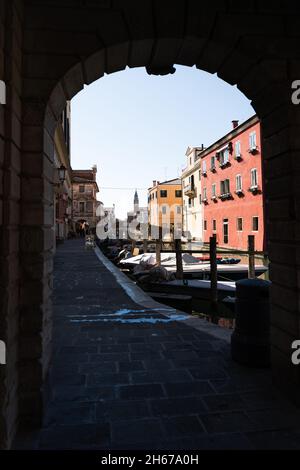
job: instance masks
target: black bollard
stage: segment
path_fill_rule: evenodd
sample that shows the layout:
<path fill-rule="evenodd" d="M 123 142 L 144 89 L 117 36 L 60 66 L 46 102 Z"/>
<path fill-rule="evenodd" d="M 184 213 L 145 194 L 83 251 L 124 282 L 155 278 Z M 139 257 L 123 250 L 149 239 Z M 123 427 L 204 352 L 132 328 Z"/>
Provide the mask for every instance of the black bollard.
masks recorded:
<path fill-rule="evenodd" d="M 271 282 L 257 279 L 247 279 L 236 282 L 236 325 L 231 340 L 231 352 L 233 360 L 241 364 L 251 367 L 270 367 L 270 288 Z"/>

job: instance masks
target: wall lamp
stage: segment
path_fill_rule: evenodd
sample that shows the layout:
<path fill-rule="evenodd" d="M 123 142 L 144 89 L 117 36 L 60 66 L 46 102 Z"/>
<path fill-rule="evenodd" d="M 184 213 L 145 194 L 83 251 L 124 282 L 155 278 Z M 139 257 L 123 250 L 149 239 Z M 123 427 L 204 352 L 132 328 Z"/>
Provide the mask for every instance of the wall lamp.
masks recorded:
<path fill-rule="evenodd" d="M 63 164 L 57 169 L 58 175 L 58 179 L 59 181 L 60 182 L 52 184 L 57 187 L 58 187 L 64 184 L 64 183 L 66 179 L 66 169 L 64 165 Z"/>

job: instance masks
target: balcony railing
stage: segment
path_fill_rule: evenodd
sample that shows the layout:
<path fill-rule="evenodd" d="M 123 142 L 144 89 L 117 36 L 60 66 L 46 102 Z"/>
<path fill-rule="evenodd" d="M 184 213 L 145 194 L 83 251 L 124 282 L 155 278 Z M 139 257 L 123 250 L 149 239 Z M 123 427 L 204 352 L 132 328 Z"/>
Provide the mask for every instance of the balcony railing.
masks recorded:
<path fill-rule="evenodd" d="M 184 194 L 190 198 L 196 198 L 197 196 L 197 189 L 194 185 L 190 184 L 184 188 Z"/>

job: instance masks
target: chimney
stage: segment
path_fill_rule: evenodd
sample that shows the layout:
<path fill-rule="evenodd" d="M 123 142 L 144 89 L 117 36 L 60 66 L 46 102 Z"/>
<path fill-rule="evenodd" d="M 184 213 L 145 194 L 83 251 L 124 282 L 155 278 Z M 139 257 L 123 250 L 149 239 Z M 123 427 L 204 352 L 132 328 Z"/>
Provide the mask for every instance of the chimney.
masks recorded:
<path fill-rule="evenodd" d="M 154 188 L 157 184 L 157 181 L 155 180 L 153 180 L 153 186 Z"/>
<path fill-rule="evenodd" d="M 239 120 L 234 120 L 232 121 L 233 129 L 236 129 L 239 125 Z"/>

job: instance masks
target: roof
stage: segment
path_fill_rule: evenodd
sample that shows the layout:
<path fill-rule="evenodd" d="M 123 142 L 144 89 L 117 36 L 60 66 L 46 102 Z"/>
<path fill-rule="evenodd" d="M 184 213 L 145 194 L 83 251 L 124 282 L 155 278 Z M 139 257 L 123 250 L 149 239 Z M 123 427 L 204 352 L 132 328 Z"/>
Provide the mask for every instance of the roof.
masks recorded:
<path fill-rule="evenodd" d="M 73 181 L 75 181 L 79 179 L 82 180 L 79 182 L 84 181 L 95 182 L 96 180 L 96 174 L 92 171 L 94 170 L 73 170 L 72 175 L 73 173 Z"/>
<path fill-rule="evenodd" d="M 224 136 L 199 153 L 197 157 L 197 160 L 205 157 L 214 150 L 224 145 L 229 141 L 235 138 L 240 134 L 249 128 L 256 124 L 260 122 L 260 121 L 259 117 L 255 114 L 255 115 L 249 118 L 249 119 L 242 123 L 237 127 L 233 129 L 228 133 Z"/>
<path fill-rule="evenodd" d="M 176 185 L 180 185 L 180 187 L 182 183 L 180 178 L 177 178 L 175 179 L 162 182 L 157 182 L 157 185 L 153 186 L 149 188 L 148 187 L 148 191 L 150 191 L 161 186 L 166 186 L 170 185 L 171 186 Z"/>

